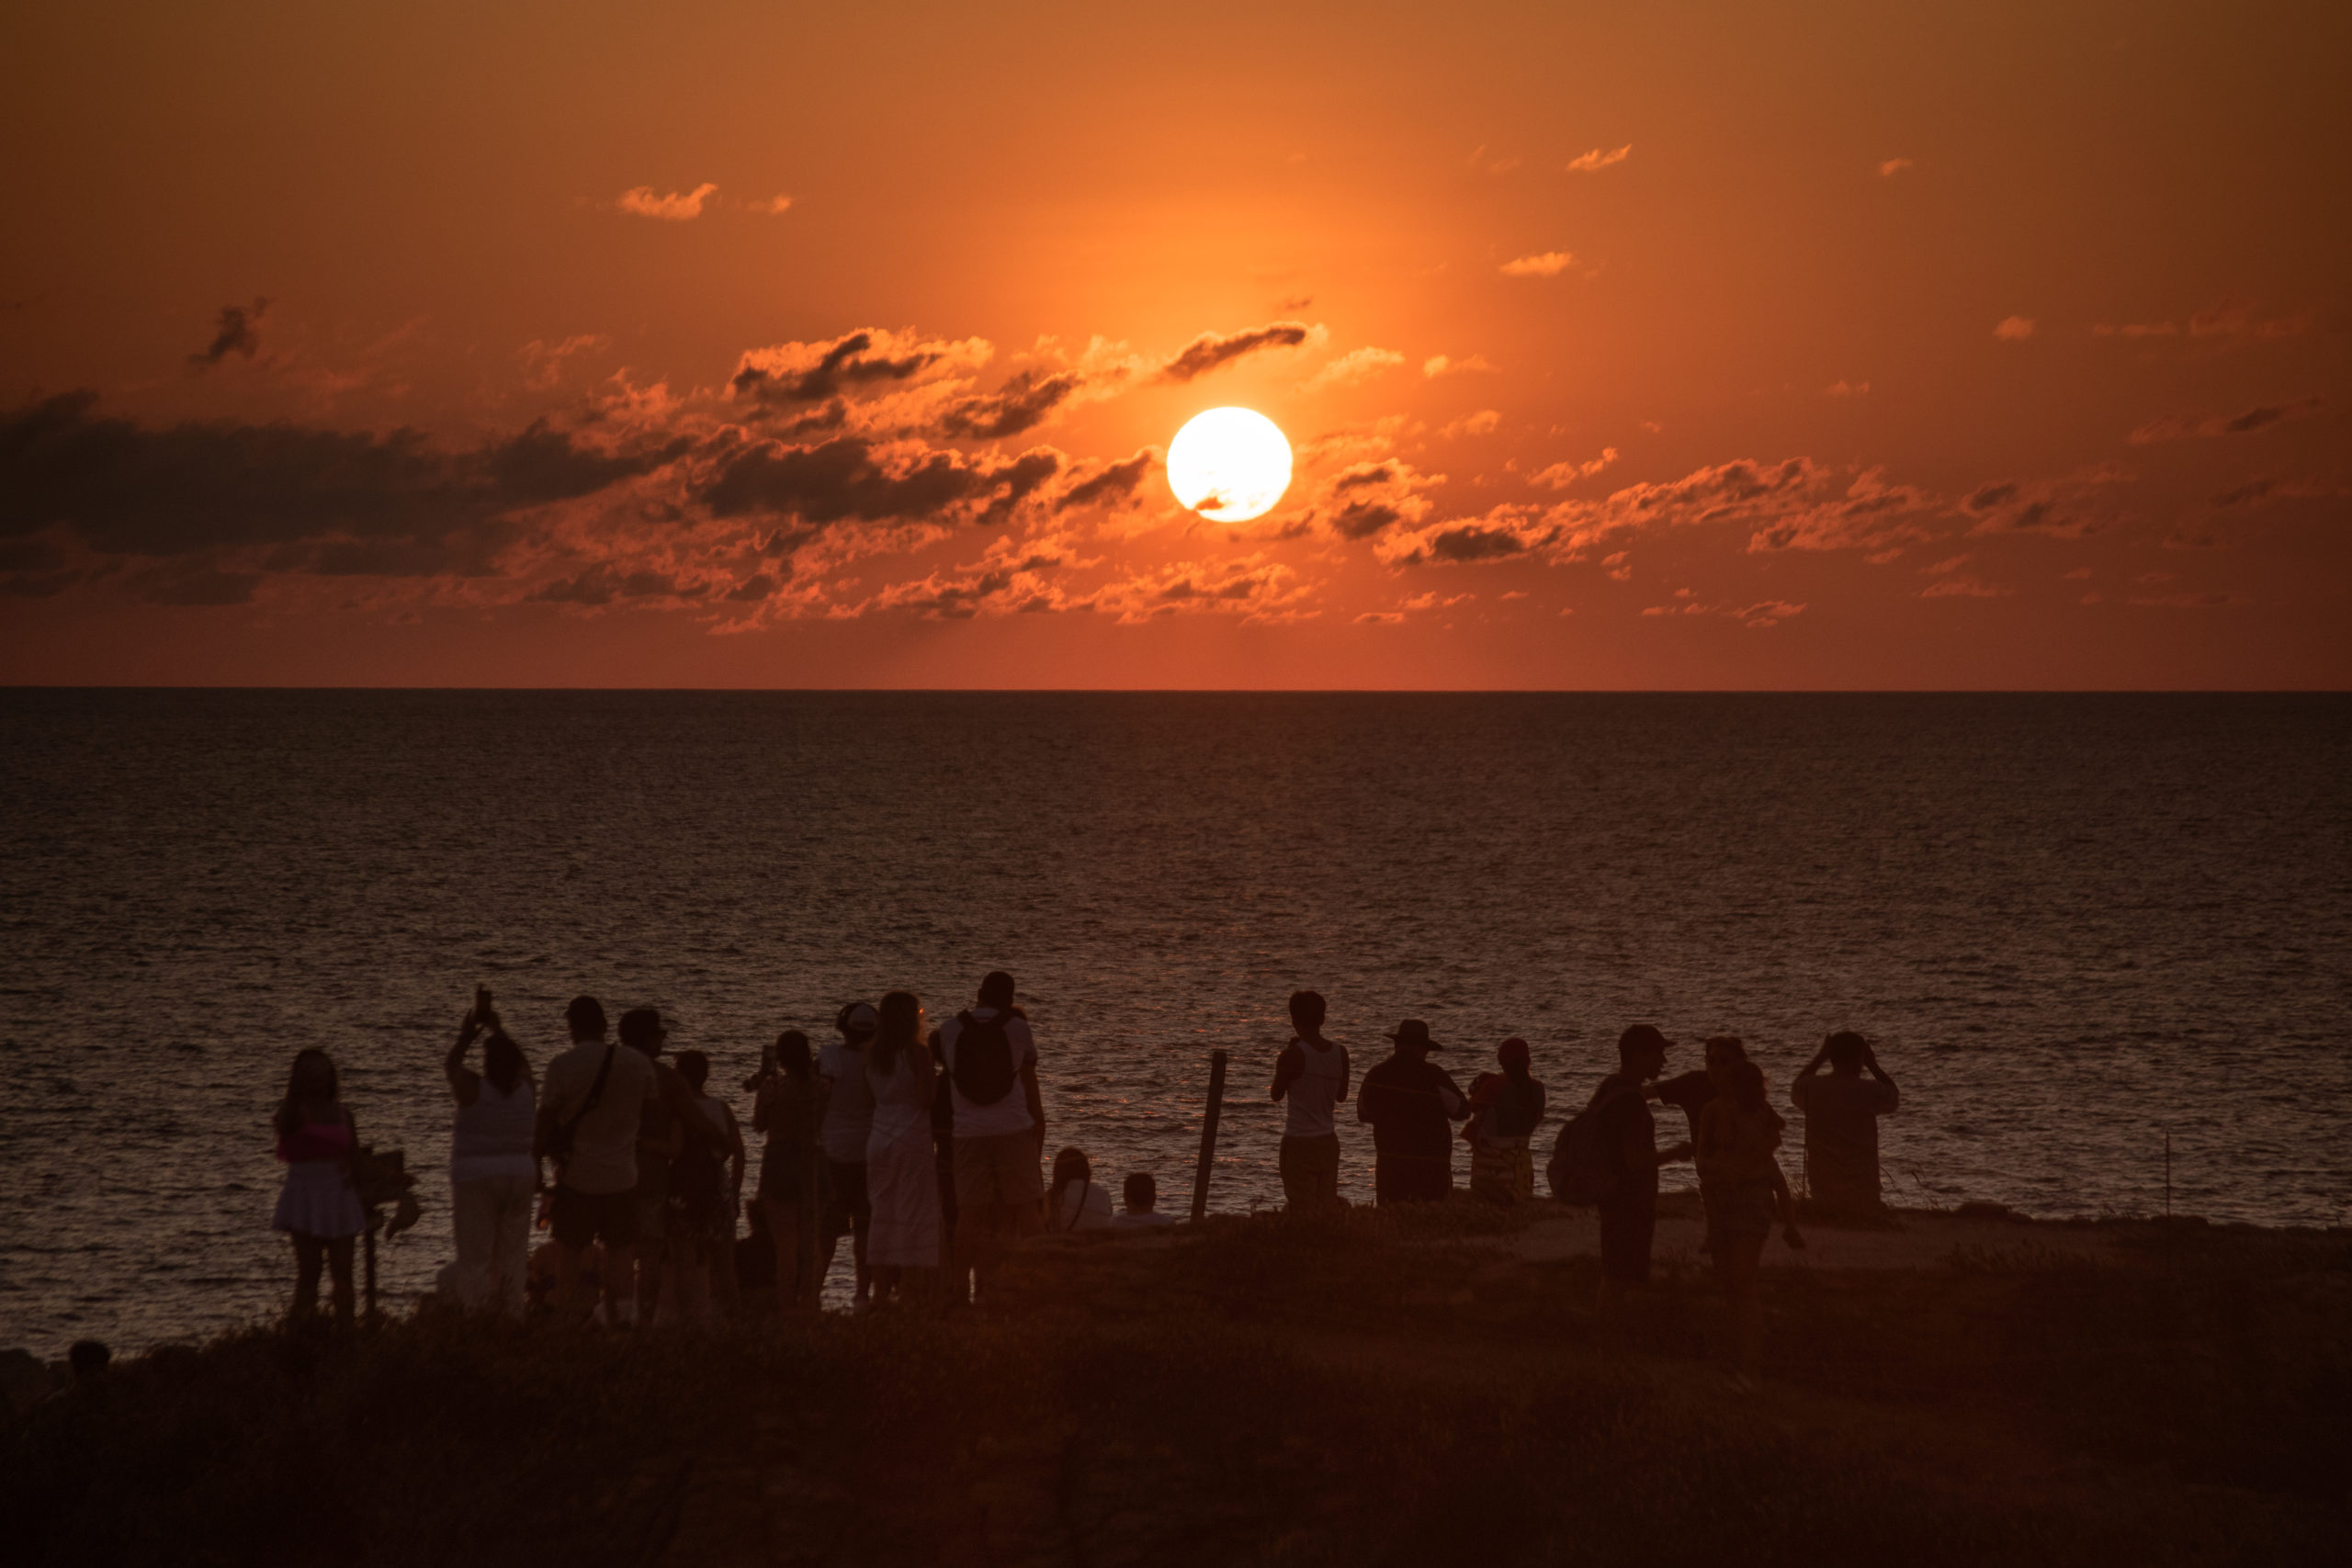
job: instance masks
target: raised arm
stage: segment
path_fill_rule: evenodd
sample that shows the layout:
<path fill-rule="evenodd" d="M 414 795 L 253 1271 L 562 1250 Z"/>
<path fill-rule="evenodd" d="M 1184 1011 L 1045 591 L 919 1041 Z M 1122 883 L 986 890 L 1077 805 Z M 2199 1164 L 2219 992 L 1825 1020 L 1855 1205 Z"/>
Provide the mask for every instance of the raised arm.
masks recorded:
<path fill-rule="evenodd" d="M 1876 1057 L 1874 1049 L 1866 1044 L 1862 1055 L 1863 1066 L 1883 1092 L 1881 1106 L 1882 1113 L 1894 1111 L 1898 1109 L 1900 1101 L 1899 1090 L 1894 1079 L 1882 1067 Z"/>
<path fill-rule="evenodd" d="M 464 1065 L 465 1056 L 483 1028 L 483 1020 L 470 1008 L 462 1021 L 457 1039 L 445 1057 L 445 1075 L 454 1098 L 460 1106 L 472 1105 L 479 1096 L 480 1077 Z"/>
<path fill-rule="evenodd" d="M 1279 1054 L 1270 1093 L 1271 1100 L 1279 1102 L 1285 1098 L 1288 1089 L 1304 1071 L 1304 1047 L 1295 1039 Z"/>

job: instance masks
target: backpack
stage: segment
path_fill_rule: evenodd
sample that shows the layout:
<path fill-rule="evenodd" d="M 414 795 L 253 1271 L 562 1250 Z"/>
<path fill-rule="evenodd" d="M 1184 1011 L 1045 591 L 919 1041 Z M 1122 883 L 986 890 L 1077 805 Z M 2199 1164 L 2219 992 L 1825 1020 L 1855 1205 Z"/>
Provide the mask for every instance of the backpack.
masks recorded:
<path fill-rule="evenodd" d="M 984 1106 L 998 1103 L 1011 1092 L 1017 1077 L 1008 1030 L 1012 1016 L 1008 1010 L 995 1010 L 993 1017 L 985 1021 L 977 1020 L 969 1010 L 957 1014 L 958 1028 L 952 1075 L 956 1090 L 971 1104 Z"/>
<path fill-rule="evenodd" d="M 1592 1205 L 1605 1200 L 1622 1174 L 1605 1123 L 1605 1111 L 1620 1100 L 1623 1093 L 1640 1090 L 1621 1089 L 1616 1094 L 1603 1089 L 1583 1111 L 1563 1123 L 1546 1167 L 1547 1180 L 1555 1200 L 1569 1204 Z"/>

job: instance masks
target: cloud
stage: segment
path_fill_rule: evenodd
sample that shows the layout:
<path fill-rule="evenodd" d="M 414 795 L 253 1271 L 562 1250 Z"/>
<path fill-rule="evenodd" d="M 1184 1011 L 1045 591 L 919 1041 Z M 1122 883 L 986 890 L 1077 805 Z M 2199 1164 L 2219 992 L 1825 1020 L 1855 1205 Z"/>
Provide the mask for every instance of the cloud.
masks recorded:
<path fill-rule="evenodd" d="M 1546 252 L 1519 257 L 1501 265 L 1498 270 L 1505 276 L 1516 277 L 1553 277 L 1575 263 L 1574 254 L 1564 252 Z"/>
<path fill-rule="evenodd" d="M 779 194 L 763 201 L 755 201 L 749 204 L 749 210 L 764 215 L 780 216 L 789 211 L 793 205 L 793 197 L 787 195 Z"/>
<path fill-rule="evenodd" d="M 2103 465 L 2055 479 L 2025 481 L 2008 480 L 1984 484 L 1961 501 L 1960 514 L 1973 520 L 1969 532 L 1975 536 L 2031 531 L 2056 537 L 2078 537 L 2102 530 L 2111 520 L 2095 500 L 2100 491 L 2132 477 L 2123 469 Z"/>
<path fill-rule="evenodd" d="M 1366 345 L 1333 359 L 1295 388 L 1300 393 L 1311 393 L 1335 387 L 1353 385 L 1383 371 L 1405 364 L 1405 356 L 1400 353 Z"/>
<path fill-rule="evenodd" d="M 1046 373 L 1032 368 L 1017 374 L 995 393 L 961 398 L 948 406 L 940 416 L 940 428 L 946 436 L 962 439 L 993 440 L 1017 434 L 1041 423 L 1082 384 L 1081 378 L 1073 372 Z"/>
<path fill-rule="evenodd" d="M 1448 439 L 1490 434 L 1498 429 L 1501 418 L 1498 411 L 1489 409 L 1476 411 L 1448 423 L 1439 433 L 1442 438 Z"/>
<path fill-rule="evenodd" d="M 1400 600 L 1389 610 L 1366 612 L 1354 617 L 1356 625 L 1396 625 L 1412 615 L 1448 608 L 1475 600 L 1476 594 L 1470 592 L 1444 595 L 1430 591 Z"/>
<path fill-rule="evenodd" d="M 860 607 L 860 611 L 905 610 L 933 619 L 967 619 L 983 615 L 1012 615 L 1091 609 L 1092 599 L 1071 594 L 1058 580 L 1069 570 L 1096 563 L 1079 560 L 1075 541 L 1064 535 L 1047 534 L 1016 541 L 1007 535 L 997 538 L 976 564 L 933 571 L 922 579 L 888 585 Z"/>
<path fill-rule="evenodd" d="M 2154 421 L 2132 431 L 2128 438 L 2132 444 L 2140 445 L 2250 434 L 2310 417 L 2324 408 L 2324 399 L 2314 396 L 2290 403 L 2259 405 L 2234 416 L 2182 416 Z"/>
<path fill-rule="evenodd" d="M 1565 167 L 1571 172 L 1596 172 L 1624 162 L 1630 155 L 1632 144 L 1628 143 L 1605 152 L 1598 147 L 1570 161 Z"/>
<path fill-rule="evenodd" d="M 1416 525 L 1427 517 L 1433 504 L 1425 492 L 1445 483 L 1445 475 L 1423 475 L 1400 458 L 1391 457 L 1352 464 L 1321 484 L 1307 513 L 1306 525 L 1319 525 L 1343 539 L 1364 539 L 1394 526 Z"/>
<path fill-rule="evenodd" d="M 2180 329 L 2170 320 L 2147 323 L 2125 323 L 2120 326 L 2104 323 L 2094 324 L 2091 330 L 2094 336 L 2136 339 L 2177 336 Z"/>
<path fill-rule="evenodd" d="M 1477 354 L 1457 361 L 1443 354 L 1430 356 L 1422 365 L 1424 378 L 1434 378 L 1450 375 L 1495 372 L 1498 368 Z"/>
<path fill-rule="evenodd" d="M 1097 591 L 1089 600 L 1092 607 L 1114 615 L 1121 622 L 1132 624 L 1174 615 L 1236 614 L 1246 621 L 1294 620 L 1308 613 L 1301 607 L 1313 590 L 1291 568 L 1256 555 L 1221 562 L 1181 562 L 1135 575 Z"/>
<path fill-rule="evenodd" d="M 730 396 L 764 404 L 787 405 L 888 390 L 912 383 L 968 375 L 993 355 L 993 345 L 979 338 L 955 341 L 921 338 L 912 333 L 867 328 L 820 342 L 792 342 L 744 353 L 729 385 Z"/>
<path fill-rule="evenodd" d="M 1228 334 L 1203 333 L 1159 367 L 1159 378 L 1170 382 L 1186 383 L 1250 354 L 1273 349 L 1300 347 L 1316 338 L 1320 330 L 1295 321 L 1282 321 Z"/>
<path fill-rule="evenodd" d="M 2190 316 L 2188 324 L 2188 336 L 2197 339 L 2248 338 L 2272 340 L 2301 335 L 2310 330 L 2313 319 L 2308 314 L 2258 321 L 2252 304 L 2240 300 L 2225 300 Z"/>
<path fill-rule="evenodd" d="M 1471 171 L 1494 177 L 1511 172 L 1521 165 L 1522 160 L 1517 157 L 1487 156 L 1486 144 L 1482 144 L 1468 156 L 1467 166 Z"/>
<path fill-rule="evenodd" d="M 1144 479 L 1161 458 L 1155 448 L 1144 447 L 1126 459 L 1082 468 L 1055 502 L 1058 511 L 1095 506 L 1114 510 L 1132 503 Z"/>
<path fill-rule="evenodd" d="M 1895 157 L 1883 160 L 1877 166 L 1877 172 L 1882 178 L 1891 178 L 1914 167 L 1914 160 L 1903 157 Z"/>
<path fill-rule="evenodd" d="M 1529 483 L 1556 490 L 1566 490 L 1581 479 L 1594 477 L 1613 464 L 1619 457 L 1618 448 L 1612 446 L 1604 448 L 1598 457 L 1581 461 L 1566 461 L 1551 465 L 1529 476 Z"/>
<path fill-rule="evenodd" d="M 1994 327 L 1993 335 L 1997 339 L 2008 342 L 2025 341 L 2034 335 L 2038 324 L 2034 319 L 2013 315 L 2004 319 Z"/>
<path fill-rule="evenodd" d="M 1824 389 L 1824 396 L 1835 398 L 1849 398 L 1868 397 L 1871 384 L 1867 380 L 1852 383 L 1840 379 Z"/>
<path fill-rule="evenodd" d="M 715 184 L 704 183 L 689 192 L 657 195 L 650 186 L 639 186 L 625 192 L 617 198 L 616 205 L 620 211 L 660 220 L 686 221 L 701 216 L 707 199 L 719 188 Z"/>
<path fill-rule="evenodd" d="M 1807 604 L 1776 600 L 1761 601 L 1744 605 L 1735 605 L 1725 603 L 1712 604 L 1701 601 L 1693 589 L 1678 590 L 1671 604 L 1645 607 L 1640 614 L 1645 617 L 1696 615 L 1716 615 L 1733 618 L 1750 629 L 1766 629 L 1804 613 Z"/>
<path fill-rule="evenodd" d="M 233 353 L 251 361 L 260 350 L 256 325 L 271 302 L 266 298 L 257 298 L 248 306 L 226 306 L 220 310 L 214 337 L 205 348 L 188 356 L 191 365 L 199 370 L 211 368 Z"/>
<path fill-rule="evenodd" d="M 959 513 L 999 514 L 1031 498 L 1062 466 L 1059 454 L 1042 447 L 1012 458 L 978 457 L 914 442 L 878 444 L 859 436 L 841 436 L 812 446 L 765 441 L 734 451 L 691 487 L 692 498 L 717 518 L 777 514 L 820 525 L 840 521 L 960 520 Z"/>
<path fill-rule="evenodd" d="M 1970 574 L 1959 573 L 1944 577 L 1922 589 L 1919 598 L 1959 597 L 1986 598 L 2010 596 L 2016 592 L 2011 588 L 1991 585 Z"/>
<path fill-rule="evenodd" d="M 599 334 L 577 334 L 551 344 L 535 339 L 517 351 L 526 387 L 534 390 L 549 390 L 562 380 L 566 360 L 608 346 L 609 340 Z"/>

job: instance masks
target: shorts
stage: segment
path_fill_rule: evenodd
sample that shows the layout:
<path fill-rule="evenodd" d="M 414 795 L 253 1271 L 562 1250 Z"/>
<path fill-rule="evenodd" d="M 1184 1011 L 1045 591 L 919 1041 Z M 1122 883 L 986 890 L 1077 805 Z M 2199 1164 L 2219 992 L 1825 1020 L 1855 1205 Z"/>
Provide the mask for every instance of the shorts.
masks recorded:
<path fill-rule="evenodd" d="M 829 1246 L 854 1229 L 863 1235 L 871 1218 L 866 1163 L 826 1159 L 826 1198 L 822 1233 Z"/>
<path fill-rule="evenodd" d="M 550 1231 L 557 1243 L 578 1250 L 599 1239 L 610 1247 L 633 1247 L 638 1237 L 639 1199 L 635 1189 L 600 1194 L 585 1194 L 560 1183 L 555 1190 L 550 1217 Z"/>
<path fill-rule="evenodd" d="M 1279 1147 L 1278 1167 L 1287 1209 L 1300 1214 L 1326 1213 L 1337 1206 L 1340 1149 L 1337 1134 L 1283 1137 Z"/>
<path fill-rule="evenodd" d="M 1655 1199 L 1621 1204 L 1604 1203 L 1600 1208 L 1601 1267 L 1604 1279 L 1617 1283 L 1640 1285 L 1647 1283 L 1657 1213 Z"/>
<path fill-rule="evenodd" d="M 1012 1208 L 1037 1205 L 1045 1193 L 1040 1166 L 1040 1140 L 1033 1129 L 1006 1134 L 954 1139 L 954 1172 L 959 1211 L 994 1206 Z"/>

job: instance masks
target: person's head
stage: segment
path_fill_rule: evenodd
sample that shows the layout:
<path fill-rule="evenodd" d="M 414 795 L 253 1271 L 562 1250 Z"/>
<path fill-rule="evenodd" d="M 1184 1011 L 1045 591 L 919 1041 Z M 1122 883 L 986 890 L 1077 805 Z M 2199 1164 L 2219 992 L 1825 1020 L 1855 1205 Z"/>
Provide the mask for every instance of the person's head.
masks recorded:
<path fill-rule="evenodd" d="M 527 1062 L 523 1051 L 502 1028 L 493 1028 L 488 1035 L 484 1048 L 484 1077 L 502 1094 L 512 1094 L 528 1072 Z"/>
<path fill-rule="evenodd" d="M 1703 1045 L 1704 1067 L 1717 1092 L 1730 1092 L 1730 1080 L 1726 1075 L 1747 1061 L 1744 1043 L 1739 1037 L 1724 1035 L 1707 1038 Z"/>
<path fill-rule="evenodd" d="M 1157 1194 L 1155 1179 L 1149 1172 L 1135 1172 L 1125 1178 L 1123 1186 L 1123 1194 L 1125 1209 L 1132 1213 L 1149 1213 L 1155 1210 Z"/>
<path fill-rule="evenodd" d="M 1742 1110 L 1753 1112 L 1769 1110 L 1764 1074 L 1759 1066 L 1744 1058 L 1727 1066 L 1719 1081 L 1724 1089 Z"/>
<path fill-rule="evenodd" d="M 1826 1050 L 1832 1068 L 1842 1073 L 1855 1073 L 1860 1070 L 1867 1046 L 1864 1037 L 1854 1032 L 1838 1032 L 1829 1035 L 1826 1042 Z"/>
<path fill-rule="evenodd" d="M 812 1066 L 810 1041 L 804 1032 L 796 1029 L 783 1031 L 776 1039 L 775 1049 L 777 1064 L 786 1074 L 805 1082 L 811 1077 Z"/>
<path fill-rule="evenodd" d="M 1075 1146 L 1066 1146 L 1056 1155 L 1053 1164 L 1051 1187 L 1057 1194 L 1067 1184 L 1091 1182 L 1091 1161 L 1082 1150 Z"/>
<path fill-rule="evenodd" d="M 1312 1036 L 1318 1033 L 1326 1019 L 1327 1010 L 1325 998 L 1317 991 L 1301 990 L 1293 993 L 1289 1001 L 1289 1013 L 1295 1028 L 1303 1036 Z"/>
<path fill-rule="evenodd" d="M 618 1021 L 618 1032 L 620 1043 L 650 1057 L 662 1053 L 667 1032 L 657 1009 L 638 1008 L 626 1010 Z"/>
<path fill-rule="evenodd" d="M 875 1072 L 887 1078 L 895 1073 L 900 1053 L 920 1042 L 924 1011 L 918 997 L 910 991 L 893 991 L 884 995 L 876 1010 L 876 1030 L 866 1048 Z"/>
<path fill-rule="evenodd" d="M 1012 976 L 1003 971 L 994 971 L 986 976 L 980 983 L 978 993 L 978 1006 L 999 1010 L 1009 1010 L 1014 1005 L 1015 983 Z"/>
<path fill-rule="evenodd" d="M 1397 1029 L 1387 1036 L 1394 1045 L 1396 1055 L 1410 1061 L 1422 1061 L 1432 1051 L 1443 1049 L 1431 1038 L 1428 1024 L 1424 1021 L 1409 1019 L 1401 1022 Z"/>
<path fill-rule="evenodd" d="M 105 1343 L 93 1339 L 84 1339 L 73 1343 L 68 1353 L 68 1362 L 73 1374 L 77 1379 L 88 1379 L 105 1372 L 110 1364 L 111 1351 Z"/>
<path fill-rule="evenodd" d="M 567 1007 L 565 1017 L 571 1038 L 576 1043 L 602 1041 L 605 1036 L 608 1025 L 605 1010 L 596 998 L 583 995 L 575 998 Z"/>
<path fill-rule="evenodd" d="M 274 1121 L 280 1134 L 291 1134 L 312 1114 L 324 1114 L 339 1098 L 339 1078 L 331 1057 L 322 1049 L 306 1048 L 297 1053 L 290 1068 L 287 1089 Z"/>
<path fill-rule="evenodd" d="M 1618 1043 L 1621 1070 L 1629 1077 L 1644 1080 L 1657 1077 L 1663 1072 L 1668 1050 L 1672 1043 L 1654 1025 L 1637 1024 L 1624 1030 Z"/>
<path fill-rule="evenodd" d="M 707 1055 L 699 1050 L 689 1049 L 677 1054 L 673 1066 L 680 1076 L 695 1092 L 700 1093 L 708 1078 L 709 1064 Z"/>
<path fill-rule="evenodd" d="M 862 1049 L 874 1036 L 878 1027 L 878 1012 L 873 1004 L 863 1001 L 846 1003 L 837 1014 L 835 1028 L 851 1050 Z"/>
<path fill-rule="evenodd" d="M 1527 1042 L 1519 1037 L 1511 1037 L 1501 1043 L 1497 1051 L 1497 1061 L 1507 1075 L 1515 1079 L 1523 1079 L 1529 1076 L 1532 1066 L 1532 1053 Z"/>

